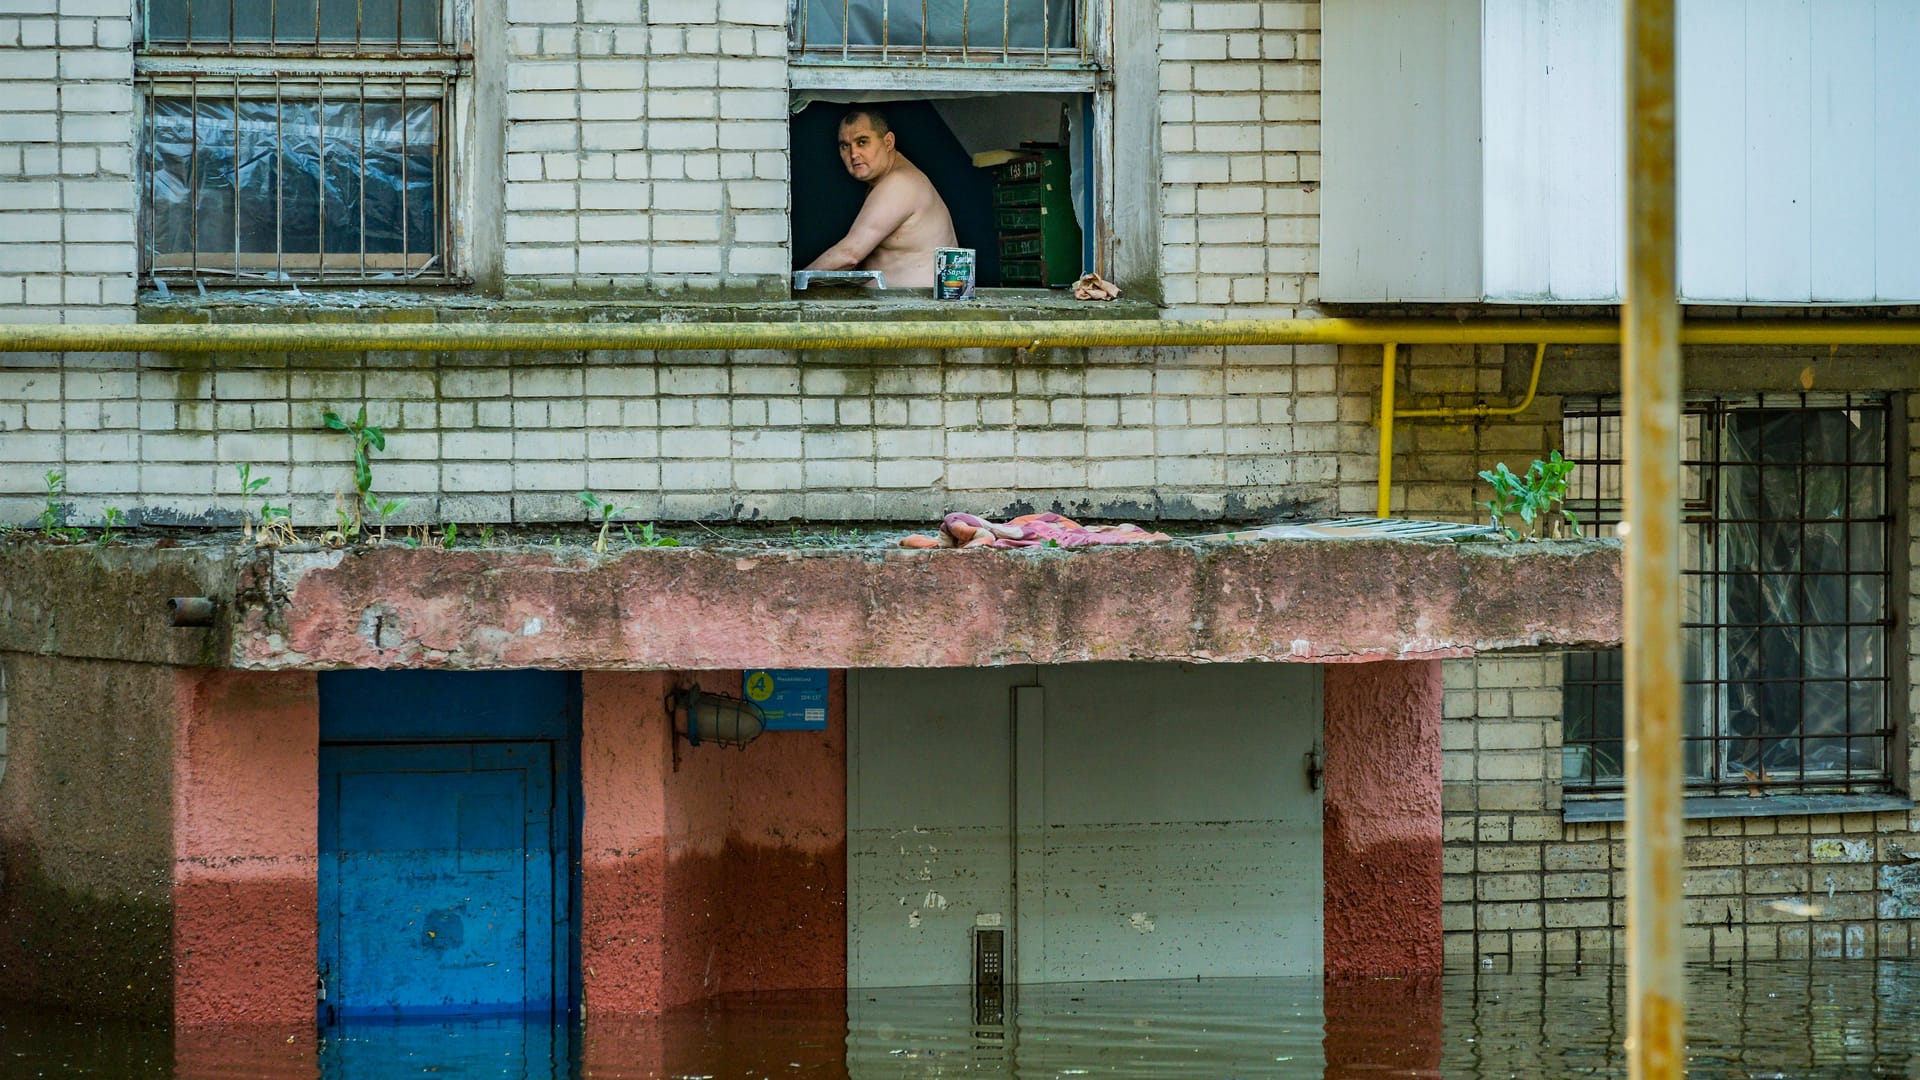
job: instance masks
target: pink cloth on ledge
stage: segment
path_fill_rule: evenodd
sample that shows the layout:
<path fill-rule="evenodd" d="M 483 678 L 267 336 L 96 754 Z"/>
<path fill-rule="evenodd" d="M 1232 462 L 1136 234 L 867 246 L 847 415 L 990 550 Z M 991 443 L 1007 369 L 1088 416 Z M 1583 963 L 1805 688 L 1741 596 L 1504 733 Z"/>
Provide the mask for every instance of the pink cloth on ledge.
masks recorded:
<path fill-rule="evenodd" d="M 901 546 L 917 548 L 986 546 L 1012 548 L 1045 546 L 1049 541 L 1062 548 L 1099 545 L 1168 541 L 1172 538 L 1163 533 L 1148 531 L 1132 524 L 1084 526 L 1066 517 L 1050 512 L 1017 517 L 1005 523 L 994 523 L 974 515 L 956 512 L 946 515 L 937 540 L 917 534 L 901 540 Z"/>

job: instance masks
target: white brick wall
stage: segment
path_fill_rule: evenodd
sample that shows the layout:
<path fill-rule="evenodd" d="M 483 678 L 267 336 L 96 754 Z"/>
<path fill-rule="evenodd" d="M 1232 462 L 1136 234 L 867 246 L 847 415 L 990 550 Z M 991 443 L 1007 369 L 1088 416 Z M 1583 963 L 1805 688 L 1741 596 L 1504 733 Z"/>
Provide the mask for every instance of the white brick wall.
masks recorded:
<path fill-rule="evenodd" d="M 710 0 L 569 0 L 557 2 L 518 0 L 508 5 L 508 112 L 505 270 L 515 291 L 538 293 L 778 292 L 790 262 L 787 252 L 785 4 L 763 0 L 733 0 L 720 9 Z"/>
<path fill-rule="evenodd" d="M 1332 421 L 1287 425 L 1290 416 L 1323 413 L 1314 401 L 1333 392 L 1330 348 L 1059 351 L 1018 361 L 1002 350 L 836 358 L 775 352 L 392 357 L 17 357 L 0 368 L 0 520 L 27 524 L 39 513 L 43 472 L 64 469 L 74 523 L 94 524 L 108 505 L 157 521 L 220 520 L 238 508 L 236 464 L 275 478 L 263 494 L 282 502 L 290 492 L 302 523 L 330 522 L 333 494 L 350 484 L 345 437 L 320 429 L 321 412 L 367 410 L 388 432 L 388 451 L 376 456 L 376 490 L 409 499 L 405 520 L 578 521 L 577 490 L 590 486 L 651 518 L 932 521 L 951 508 L 993 514 L 1024 506 L 1111 517 L 1192 519 L 1330 511 L 1335 449 L 1303 449 Z"/>
<path fill-rule="evenodd" d="M 1273 314 L 1286 317 L 1314 304 L 1318 233 L 1319 3 L 1311 0 L 1162 0 L 1160 68 L 1162 161 L 1161 232 L 1163 283 L 1165 302 L 1181 316 Z"/>
<path fill-rule="evenodd" d="M 132 322 L 136 265 L 131 32 L 130 0 L 14 0 L 0 9 L 0 322 Z"/>
<path fill-rule="evenodd" d="M 789 263 L 785 2 L 771 0 L 509 0 L 503 55 L 481 55 L 478 64 L 505 64 L 507 121 L 502 266 L 513 288 L 532 294 L 778 293 Z M 1292 313 L 1313 303 L 1317 232 L 1318 4 L 1313 0 L 1167 0 L 1159 6 L 1164 295 L 1180 312 Z M 0 184 L 7 186 L 0 202 L 0 311 L 22 319 L 129 319 L 136 259 L 131 0 L 17 0 L 0 19 Z"/>

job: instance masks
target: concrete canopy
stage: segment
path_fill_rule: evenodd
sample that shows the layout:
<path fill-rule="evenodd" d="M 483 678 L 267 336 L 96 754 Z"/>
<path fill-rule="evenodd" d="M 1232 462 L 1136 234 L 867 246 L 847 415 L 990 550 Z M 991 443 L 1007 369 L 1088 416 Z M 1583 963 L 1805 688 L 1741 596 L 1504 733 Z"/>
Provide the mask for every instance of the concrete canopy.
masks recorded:
<path fill-rule="evenodd" d="M 0 650 L 258 670 L 369 668 L 687 670 L 756 667 L 950 667 L 1113 660 L 1213 662 L 1432 659 L 1511 649 L 1618 645 L 1621 598 L 1620 548 L 1608 541 L 1463 544 L 1356 540 L 1349 541 L 1189 542 L 1084 550 L 910 552 L 869 549 L 684 548 L 635 550 L 616 555 L 520 548 L 443 551 L 392 546 L 328 549 L 0 546 Z M 165 601 L 179 595 L 210 595 L 217 603 L 212 627 L 169 629 Z"/>

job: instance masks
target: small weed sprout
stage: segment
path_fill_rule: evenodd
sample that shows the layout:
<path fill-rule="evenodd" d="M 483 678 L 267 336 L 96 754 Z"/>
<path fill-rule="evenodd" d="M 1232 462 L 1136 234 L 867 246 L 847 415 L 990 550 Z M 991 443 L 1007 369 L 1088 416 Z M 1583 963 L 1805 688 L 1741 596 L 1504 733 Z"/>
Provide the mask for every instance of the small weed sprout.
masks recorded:
<path fill-rule="evenodd" d="M 486 547 L 490 545 L 495 531 L 495 526 L 491 524 L 486 524 L 479 527 L 479 542 L 482 547 Z"/>
<path fill-rule="evenodd" d="M 119 508 L 110 506 L 103 509 L 102 516 L 101 533 L 96 539 L 96 544 L 103 547 L 115 541 L 115 529 L 125 526 L 125 513 Z"/>
<path fill-rule="evenodd" d="M 1536 459 L 1524 474 L 1513 473 L 1504 462 L 1478 474 L 1493 489 L 1493 499 L 1479 504 L 1489 509 L 1493 526 L 1499 529 L 1511 540 L 1538 540 L 1556 508 L 1572 537 L 1580 536 L 1576 516 L 1562 507 L 1576 462 L 1565 460 L 1557 449 L 1545 461 Z M 1507 523 L 1508 516 L 1518 516 L 1525 529 L 1516 529 Z"/>
<path fill-rule="evenodd" d="M 457 542 L 459 530 L 458 524 L 454 522 L 448 522 L 443 526 L 440 546 L 445 550 L 453 550 Z"/>
<path fill-rule="evenodd" d="M 392 516 L 402 509 L 407 504 L 407 499 L 375 499 L 371 496 L 367 496 L 367 504 L 378 517 L 379 540 L 384 543 L 387 539 L 387 528 Z M 414 544 L 409 546 L 417 546 L 417 539 Z"/>
<path fill-rule="evenodd" d="M 350 539 L 358 536 L 359 532 L 358 527 L 353 518 L 342 504 L 344 500 L 344 493 L 337 493 L 334 508 L 337 529 L 324 532 L 321 537 L 321 542 L 327 546 L 336 547 L 344 546 Z"/>
<path fill-rule="evenodd" d="M 65 515 L 65 510 L 60 503 L 60 498 L 65 492 L 66 479 L 64 473 L 58 470 L 49 470 L 44 474 L 45 490 L 45 502 L 38 518 L 41 533 L 50 539 L 58 534 L 58 528 Z"/>
<path fill-rule="evenodd" d="M 658 534 L 654 523 L 645 523 L 640 528 L 638 534 L 629 526 L 623 524 L 622 529 L 629 546 L 647 548 L 674 547 L 681 546 L 679 539 Z"/>
<path fill-rule="evenodd" d="M 291 507 L 270 505 L 263 497 L 258 513 L 259 523 L 258 542 L 263 543 L 296 543 L 298 538 L 291 529 Z M 253 476 L 251 464 L 240 464 L 235 467 L 243 497 L 253 497 L 272 480 L 269 476 Z M 254 516 L 243 508 L 243 530 L 248 539 L 255 539 Z"/>
<path fill-rule="evenodd" d="M 600 528 L 598 536 L 593 545 L 593 550 L 598 554 L 605 554 L 608 544 L 608 535 L 614 517 L 631 512 L 637 508 L 618 506 L 611 502 L 603 500 L 590 490 L 584 490 L 579 492 L 577 497 L 588 510 L 590 515 L 597 514 L 600 520 Z"/>
<path fill-rule="evenodd" d="M 323 414 L 322 421 L 325 427 L 346 433 L 353 439 L 354 479 L 358 498 L 353 510 L 352 530 L 348 535 L 357 537 L 361 534 L 366 510 L 376 509 L 371 493 L 373 478 L 371 466 L 371 451 L 385 451 L 385 434 L 383 428 L 367 424 L 366 407 L 362 405 L 355 420 L 347 421 L 331 409 Z"/>

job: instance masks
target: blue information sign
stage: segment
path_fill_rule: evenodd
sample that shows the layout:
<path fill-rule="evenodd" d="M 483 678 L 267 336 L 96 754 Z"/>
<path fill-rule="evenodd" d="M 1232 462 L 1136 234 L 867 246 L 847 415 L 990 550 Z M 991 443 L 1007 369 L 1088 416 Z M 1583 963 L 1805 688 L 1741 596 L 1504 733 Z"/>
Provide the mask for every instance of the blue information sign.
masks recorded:
<path fill-rule="evenodd" d="M 746 698 L 761 707 L 764 713 L 766 730 L 827 730 L 828 673 L 826 669 L 779 670 L 771 669 L 752 669 L 744 672 L 743 684 Z"/>

